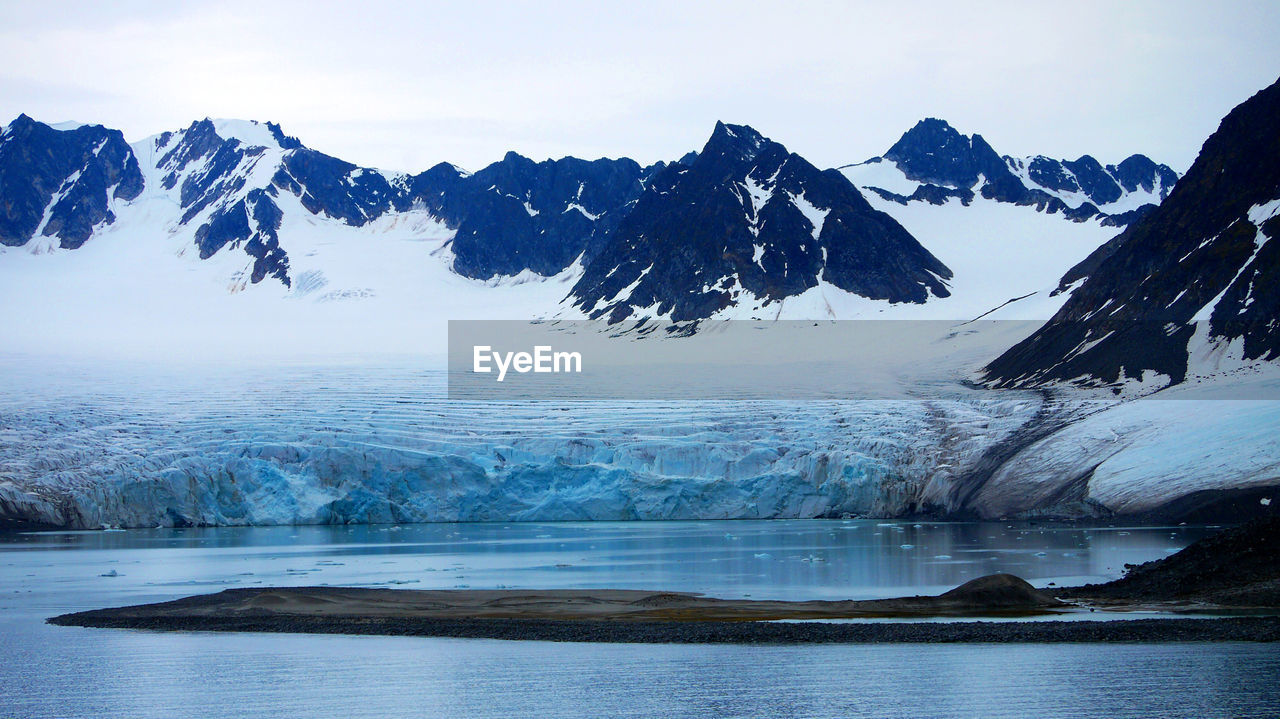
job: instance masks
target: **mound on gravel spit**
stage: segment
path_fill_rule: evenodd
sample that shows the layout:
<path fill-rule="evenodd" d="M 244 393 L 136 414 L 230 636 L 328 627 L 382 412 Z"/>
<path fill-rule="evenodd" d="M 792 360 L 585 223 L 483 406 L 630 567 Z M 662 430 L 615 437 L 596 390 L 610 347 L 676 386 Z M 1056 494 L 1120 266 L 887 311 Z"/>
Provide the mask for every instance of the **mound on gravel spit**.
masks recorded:
<path fill-rule="evenodd" d="M 1061 603 L 1051 596 L 1036 589 L 1023 579 L 1011 574 L 994 574 L 972 580 L 941 595 L 940 597 L 970 606 L 997 609 L 1035 608 L 1061 606 Z"/>

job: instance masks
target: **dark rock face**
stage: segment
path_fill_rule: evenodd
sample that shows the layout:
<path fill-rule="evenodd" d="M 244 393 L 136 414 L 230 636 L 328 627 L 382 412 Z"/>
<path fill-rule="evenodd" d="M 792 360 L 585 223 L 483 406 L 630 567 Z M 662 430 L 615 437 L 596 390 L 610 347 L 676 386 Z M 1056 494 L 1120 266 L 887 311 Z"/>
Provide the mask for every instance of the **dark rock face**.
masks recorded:
<path fill-rule="evenodd" d="M 1102 585 L 1090 585 L 1064 590 L 1066 596 L 1097 600 L 1164 601 L 1174 600 L 1207 602 L 1221 605 L 1273 607 L 1280 606 L 1280 516 L 1273 512 L 1269 515 L 1201 540 L 1168 557 L 1140 565 L 1126 565 L 1127 573 L 1123 578 Z"/>
<path fill-rule="evenodd" d="M 452 245 L 455 271 L 470 278 L 488 279 L 498 275 L 514 275 L 526 269 L 547 277 L 565 269 L 582 254 L 588 262 L 642 192 L 644 180 L 651 171 L 628 159 L 586 161 L 571 157 L 538 163 L 510 152 L 501 160 L 471 175 L 464 175 L 449 165 L 439 165 L 411 180 L 414 196 L 457 231 Z"/>
<path fill-rule="evenodd" d="M 884 199 L 896 202 L 903 205 L 913 201 L 922 201 L 934 205 L 943 205 L 953 197 L 959 199 L 967 207 L 973 200 L 976 194 L 968 188 L 953 188 L 930 184 L 922 184 L 909 196 L 900 195 L 877 187 L 866 188 Z"/>
<path fill-rule="evenodd" d="M 1107 215 L 1100 212 L 1099 207 L 1117 201 L 1127 192 L 1160 190 L 1162 199 L 1178 179 L 1174 171 L 1141 155 L 1132 156 L 1116 166 L 1104 167 L 1087 154 L 1076 161 L 1064 161 L 1038 156 L 1026 161 L 998 154 L 980 135 L 964 136 L 943 120 L 929 118 L 919 122 L 885 153 L 883 160 L 894 162 L 908 179 L 924 183 L 909 197 L 871 188 L 885 198 L 903 204 L 915 200 L 941 204 L 951 197 L 957 197 L 967 204 L 976 191 L 988 199 L 1036 208 L 1041 212 L 1060 213 L 1074 221 L 1083 221 L 1102 214 L 1104 224 L 1123 226 L 1139 218 L 1145 209 Z M 1053 193 L 1082 193 L 1088 201 L 1073 208 Z M 1025 171 L 1030 187 L 1018 174 Z"/>
<path fill-rule="evenodd" d="M 836 170 L 822 171 L 748 127 L 718 123 L 708 143 L 690 164 L 676 163 L 659 171 L 571 292 L 574 302 L 592 317 L 617 322 L 631 317 L 636 309 L 651 308 L 677 322 L 701 319 L 738 302 L 742 291 L 771 302 L 799 294 L 824 279 L 836 286 L 867 297 L 898 302 L 923 302 L 929 295 L 948 296 L 944 282 L 952 274 L 893 219 L 871 207 L 853 185 Z"/>
<path fill-rule="evenodd" d="M 987 379 L 996 386 L 1027 386 L 1086 377 L 1088 382 L 1105 384 L 1140 378 L 1145 369 L 1168 376 L 1172 384 L 1184 380 L 1188 369 L 1188 343 L 1197 327 L 1195 318 L 1208 319 L 1208 337 L 1242 340 L 1245 360 L 1280 358 L 1280 329 L 1274 320 L 1280 313 L 1280 241 L 1280 218 L 1258 209 L 1252 219 L 1250 211 L 1280 198 L 1280 84 L 1274 84 L 1235 108 L 1206 142 L 1197 160 L 1163 203 L 1065 275 L 1060 289 L 1084 280 L 1060 312 L 1033 335 L 1004 354 L 987 368 Z"/>
<path fill-rule="evenodd" d="M 60 131 L 20 114 L 0 137 L 0 245 L 21 246 L 37 235 L 59 238 L 60 248 L 77 249 L 89 238 L 95 226 L 116 221 L 108 205 L 111 199 L 133 200 L 143 191 L 143 178 L 136 158 L 120 132 L 99 126 L 82 126 L 73 130 Z"/>
<path fill-rule="evenodd" d="M 1065 171 L 1064 163 L 1040 156 L 1036 156 L 1028 165 L 1028 174 L 1031 180 L 1043 187 L 1054 190 L 1074 192 L 1079 191 L 1080 187 L 1073 174 Z"/>
<path fill-rule="evenodd" d="M 274 186 L 298 196 L 304 208 L 314 214 L 323 214 L 343 221 L 351 226 L 361 226 L 389 211 L 408 209 L 407 195 L 402 188 L 393 188 L 384 175 L 307 148 L 298 147 L 285 154 L 282 165 L 271 180 Z"/>
<path fill-rule="evenodd" d="M 206 259 L 225 247 L 241 248 L 255 260 L 251 272 L 251 282 L 257 283 L 269 275 L 291 287 L 288 256 L 280 247 L 278 233 L 283 216 L 281 211 L 272 199 L 274 195 L 272 188 L 266 191 L 258 189 L 251 190 L 244 199 L 218 210 L 207 223 L 196 229 L 195 240 L 202 259 Z"/>
<path fill-rule="evenodd" d="M 1167 190 L 1173 187 L 1178 180 L 1178 175 L 1165 165 L 1158 165 L 1148 158 L 1139 154 L 1135 154 L 1123 161 L 1117 166 L 1107 166 L 1108 173 L 1127 191 L 1132 192 L 1140 189 L 1153 192 L 1156 179 L 1168 195 Z"/>
<path fill-rule="evenodd" d="M 992 171 L 1008 173 L 1002 161 L 978 135 L 973 138 L 964 136 L 941 119 L 928 118 L 921 121 L 908 131 L 884 154 L 884 158 L 895 162 L 909 179 L 931 184 L 959 187 L 970 187 L 977 182 L 979 174 Z"/>
<path fill-rule="evenodd" d="M 285 135 L 280 125 L 268 121 L 265 124 L 271 134 L 280 147 L 284 149 L 298 149 L 303 147 L 300 141 L 294 137 Z"/>
<path fill-rule="evenodd" d="M 1027 198 L 1028 190 L 1010 170 L 1006 162 L 980 135 L 964 136 L 942 120 L 930 118 L 919 122 L 885 153 L 884 158 L 894 162 L 909 179 L 932 185 L 955 189 L 974 189 L 980 179 L 986 179 L 980 191 L 984 197 L 1021 204 L 1036 204 Z"/>
<path fill-rule="evenodd" d="M 1093 157 L 1086 155 L 1073 162 L 1069 161 L 1061 162 L 1062 166 L 1071 171 L 1078 182 L 1081 191 L 1089 197 L 1091 201 L 1097 204 L 1108 204 L 1119 199 L 1123 194 L 1119 185 Z"/>

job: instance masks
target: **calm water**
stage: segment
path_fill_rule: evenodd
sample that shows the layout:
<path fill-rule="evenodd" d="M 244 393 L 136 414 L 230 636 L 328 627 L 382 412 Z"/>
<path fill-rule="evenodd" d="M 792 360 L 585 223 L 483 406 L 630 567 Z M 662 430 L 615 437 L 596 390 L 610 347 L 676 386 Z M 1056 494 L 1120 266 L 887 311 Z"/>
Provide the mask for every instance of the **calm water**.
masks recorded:
<path fill-rule="evenodd" d="M 41 620 L 66 611 L 172 598 L 234 586 L 327 584 L 415 588 L 620 587 L 697 591 L 713 595 L 793 598 L 876 597 L 939 591 L 995 570 L 1014 572 L 1042 587 L 1118 576 L 1125 564 L 1164 556 L 1212 530 L 1194 527 L 1061 529 L 1026 525 L 840 521 L 776 521 L 275 528 L 24 534 L 0 536 L 0 717 L 343 716 L 601 717 L 1096 716 L 1280 716 L 1280 651 L 1263 644 L 1082 645 L 694 646 L 561 644 L 413 638 L 168 633 L 52 627 Z"/>

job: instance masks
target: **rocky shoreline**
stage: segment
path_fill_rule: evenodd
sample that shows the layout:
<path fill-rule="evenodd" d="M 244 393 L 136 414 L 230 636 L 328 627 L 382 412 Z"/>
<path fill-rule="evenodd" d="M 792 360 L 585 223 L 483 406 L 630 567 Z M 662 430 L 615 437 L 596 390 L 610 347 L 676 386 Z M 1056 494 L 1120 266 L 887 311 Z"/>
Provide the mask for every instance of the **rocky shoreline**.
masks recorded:
<path fill-rule="evenodd" d="M 197 631 L 303 633 L 608 643 L 743 644 L 847 643 L 1049 643 L 1268 642 L 1280 641 L 1280 617 L 1246 617 L 1203 619 L 1153 619 L 1104 621 L 924 622 L 741 622 L 707 621 L 624 622 L 576 620 L 502 619 L 441 619 L 423 618 L 282 616 L 214 617 L 160 617 L 142 618 L 66 615 L 49 620 L 54 624 L 167 631 Z"/>
<path fill-rule="evenodd" d="M 160 603 L 87 611 L 48 619 L 56 625 L 177 631 L 283 632 L 627 643 L 914 643 L 1280 641 L 1280 519 L 1270 517 L 1200 541 L 1167 558 L 1131 568 L 1125 577 L 1107 584 L 1040 591 L 1011 574 L 982 577 L 938 596 L 856 601 L 781 601 L 716 599 L 694 594 L 632 590 L 410 590 L 322 587 L 235 589 Z M 1119 612 L 1152 609 L 1217 617 L 1101 620 L 969 621 L 976 618 L 1048 617 L 1085 611 Z M 942 618 L 949 621 L 909 621 Z"/>

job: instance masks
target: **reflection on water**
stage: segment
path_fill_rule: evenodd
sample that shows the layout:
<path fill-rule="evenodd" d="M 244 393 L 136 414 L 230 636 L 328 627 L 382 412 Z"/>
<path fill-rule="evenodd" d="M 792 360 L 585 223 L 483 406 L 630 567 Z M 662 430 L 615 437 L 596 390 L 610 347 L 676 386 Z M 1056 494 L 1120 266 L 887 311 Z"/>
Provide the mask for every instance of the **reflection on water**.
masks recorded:
<path fill-rule="evenodd" d="M 1125 565 L 1163 557 L 1213 530 L 1200 527 L 1123 527 L 1069 528 L 1028 524 L 797 520 L 787 521 L 505 524 L 454 524 L 138 530 L 122 532 L 78 532 L 8 535 L 0 544 L 0 576 L 43 598 L 39 603 L 55 609 L 98 606 L 100 592 L 139 601 L 229 586 L 326 584 L 415 588 L 628 588 L 701 592 L 712 596 L 792 599 L 884 597 L 943 591 L 976 577 L 997 572 L 1015 573 L 1040 586 L 1105 580 L 1120 575 Z"/>
<path fill-rule="evenodd" d="M 1280 655 L 1267 645 L 697 646 L 559 644 L 414 638 L 166 633 L 51 627 L 40 620 L 63 611 L 164 599 L 234 586 L 333 584 L 414 588 L 487 587 L 613 587 L 696 591 L 723 597 L 858 598 L 936 592 L 993 571 L 1011 571 L 1041 586 L 1110 578 L 1130 564 L 1164 556 L 1210 531 L 1194 527 L 1077 529 L 1032 525 L 850 521 L 785 521 L 248 528 L 0 535 L 0 637 L 6 656 L 0 667 L 0 717 L 197 716 L 734 716 L 1232 716 L 1280 714 Z"/>

